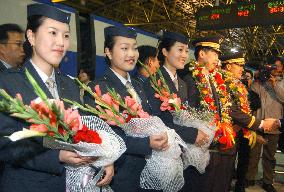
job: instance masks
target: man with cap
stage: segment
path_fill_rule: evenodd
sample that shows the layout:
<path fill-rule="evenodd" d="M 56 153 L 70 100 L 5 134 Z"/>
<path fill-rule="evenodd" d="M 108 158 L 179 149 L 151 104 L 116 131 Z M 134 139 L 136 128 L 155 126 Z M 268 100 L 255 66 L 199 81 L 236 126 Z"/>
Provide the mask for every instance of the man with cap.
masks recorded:
<path fill-rule="evenodd" d="M 0 88 L 5 89 L 11 96 L 15 96 L 18 92 L 22 97 L 24 103 L 29 105 L 31 101 L 37 98 L 32 87 L 25 74 L 25 70 L 28 70 L 48 97 L 49 98 L 67 98 L 74 101 L 80 102 L 79 88 L 71 78 L 58 72 L 58 67 L 70 44 L 70 31 L 69 27 L 70 15 L 54 7 L 43 4 L 32 4 L 27 7 L 28 20 L 26 34 L 27 39 L 26 46 L 29 50 L 31 54 L 21 68 L 15 69 L 9 69 L 0 76 Z M 32 191 L 49 192 L 66 192 L 66 170 L 64 166 L 65 163 L 72 165 L 85 165 L 93 162 L 95 160 L 90 157 L 82 157 L 74 152 L 63 150 L 56 150 L 45 148 L 41 137 L 35 137 L 12 142 L 7 141 L 4 143 L 0 142 L 0 160 L 5 162 L 4 170 L 0 182 L 1 192 L 28 192 Z M 1 124 L 0 125 L 0 135 L 10 135 L 15 132 L 20 131 L 25 127 L 29 127 L 30 124 L 4 113 L 0 113 Z M 106 176 L 96 185 L 104 185 L 110 182 L 113 174 L 113 168 L 110 173 L 106 170 Z M 51 87 L 49 83 L 54 83 Z M 69 105 L 65 103 L 69 108 Z"/>
<path fill-rule="evenodd" d="M 226 116 L 222 115 L 228 113 L 228 111 L 224 104 L 220 101 L 229 102 L 228 94 L 226 90 L 220 91 L 217 86 L 218 86 L 217 81 L 214 74 L 218 72 L 217 67 L 219 63 L 220 47 L 220 43 L 221 39 L 217 36 L 218 37 L 206 37 L 197 39 L 194 41 L 192 43 L 195 48 L 194 56 L 195 54 L 196 63 L 192 72 L 187 74 L 183 78 L 187 84 L 188 88 L 189 99 L 188 101 L 190 106 L 197 108 L 207 108 L 212 105 L 209 110 L 216 116 L 220 118 L 216 121 L 219 121 L 221 125 L 221 120 L 224 120 Z M 216 146 L 212 146 L 210 153 L 210 161 L 205 173 L 200 177 L 201 187 L 201 191 L 207 192 L 224 192 L 228 191 L 230 186 L 229 179 L 231 175 L 231 169 L 233 162 L 233 158 L 222 150 L 218 146 L 216 151 Z M 204 94 L 202 87 L 208 87 L 208 93 Z M 212 104 L 206 101 L 205 96 L 210 98 L 213 102 Z M 199 77 L 197 76 L 204 77 L 202 81 Z M 231 121 L 228 117 L 226 121 L 230 122 Z M 223 79 L 222 74 L 219 78 Z M 221 97 L 224 100 L 220 100 Z M 233 147 L 230 146 L 226 148 Z M 231 141 L 228 143 L 232 143 Z"/>
<path fill-rule="evenodd" d="M 232 118 L 235 129 L 237 132 L 237 146 L 238 154 L 237 177 L 237 181 L 235 187 L 235 192 L 245 192 L 245 176 L 248 168 L 249 160 L 250 149 L 248 139 L 257 138 L 252 135 L 257 131 L 262 131 L 262 128 L 268 131 L 274 126 L 276 129 L 277 125 L 277 121 L 273 119 L 268 119 L 261 121 L 251 114 L 250 106 L 248 98 L 248 92 L 244 84 L 241 82 L 245 60 L 242 52 L 238 52 L 221 57 L 222 63 L 225 70 L 226 75 L 226 82 L 228 90 L 232 98 L 232 105 L 230 114 Z"/>
<path fill-rule="evenodd" d="M 229 94 L 227 93 L 226 89 L 220 89 L 225 87 L 224 78 L 220 72 L 216 69 L 219 62 L 220 48 L 220 37 L 205 37 L 197 39 L 192 43 L 195 48 L 195 52 L 194 53 L 196 61 L 192 71 L 188 71 L 188 73 L 183 73 L 183 80 L 187 83 L 189 97 L 188 102 L 191 107 L 209 109 L 216 119 L 213 121 L 220 122 L 216 125 L 227 123 L 228 130 L 232 130 L 231 122 L 229 115 L 229 110 L 226 104 L 230 102 Z M 234 159 L 229 149 L 233 147 L 233 142 L 231 138 L 234 136 L 232 131 L 231 132 L 232 136 L 226 137 L 227 144 L 224 146 L 220 144 L 212 146 L 210 152 L 210 161 L 204 174 L 199 177 L 199 191 L 206 192 L 225 192 L 229 191 L 230 185 L 230 181 Z M 224 148 L 227 149 L 224 153 Z"/>

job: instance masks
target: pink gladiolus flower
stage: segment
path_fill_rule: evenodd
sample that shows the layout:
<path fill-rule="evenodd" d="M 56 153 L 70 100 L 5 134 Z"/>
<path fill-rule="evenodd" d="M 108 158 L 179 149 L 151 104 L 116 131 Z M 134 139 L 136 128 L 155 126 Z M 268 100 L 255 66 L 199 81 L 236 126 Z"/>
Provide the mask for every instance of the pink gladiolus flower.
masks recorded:
<path fill-rule="evenodd" d="M 126 97 L 125 98 L 125 103 L 128 108 L 130 108 L 130 110 L 134 112 L 138 111 L 139 107 L 140 108 L 142 107 L 138 104 L 137 103 L 134 99 L 129 96 L 128 96 Z"/>
<path fill-rule="evenodd" d="M 107 105 L 112 106 L 113 104 L 113 100 L 111 96 L 110 97 L 109 93 L 102 95 L 102 101 L 106 103 Z"/>
<path fill-rule="evenodd" d="M 149 118 L 150 116 L 148 113 L 142 110 L 138 111 L 138 116 L 141 118 Z"/>
<path fill-rule="evenodd" d="M 46 115 L 50 113 L 50 110 L 47 105 L 43 102 L 42 101 L 40 102 L 33 100 L 32 102 L 31 100 L 31 105 L 30 105 L 32 109 L 33 109 L 39 113 L 39 115 Z"/>
<path fill-rule="evenodd" d="M 101 96 L 101 92 L 100 87 L 101 86 L 97 85 L 95 87 L 95 93 L 98 94 L 96 95 L 100 97 Z"/>
<path fill-rule="evenodd" d="M 161 81 L 160 78 L 157 82 L 158 85 L 161 86 Z"/>
<path fill-rule="evenodd" d="M 113 102 L 113 106 L 115 110 L 115 111 L 119 111 L 119 104 L 117 102 Z"/>
<path fill-rule="evenodd" d="M 125 119 L 121 117 L 117 116 L 117 120 L 122 124 L 126 123 L 125 122 Z"/>
<path fill-rule="evenodd" d="M 17 93 L 16 96 L 16 98 L 22 101 L 22 97 L 21 94 Z"/>
<path fill-rule="evenodd" d="M 82 122 L 79 114 L 77 110 L 73 110 L 69 108 L 70 109 L 65 110 L 64 115 L 64 122 L 69 125 L 71 130 L 73 131 L 77 131 L 82 129 Z"/>
<path fill-rule="evenodd" d="M 106 114 L 111 117 L 114 117 L 114 115 L 112 111 L 107 109 L 105 109 Z"/>
<path fill-rule="evenodd" d="M 111 121 L 110 120 L 106 121 L 107 123 L 107 124 L 115 126 L 116 125 L 117 125 L 115 121 Z"/>
<path fill-rule="evenodd" d="M 168 99 L 166 100 L 164 100 L 160 107 L 160 108 L 161 111 L 165 111 L 169 109 L 169 105 L 170 105 L 168 101 L 170 101 Z"/>
<path fill-rule="evenodd" d="M 125 103 L 127 107 L 128 107 L 133 105 L 137 102 L 129 96 L 126 96 L 125 99 Z"/>
<path fill-rule="evenodd" d="M 36 131 L 44 133 L 47 133 L 48 131 L 48 129 L 45 125 L 41 124 L 34 124 L 30 125 L 30 130 Z"/>
<path fill-rule="evenodd" d="M 65 110 L 64 109 L 64 105 L 63 101 L 56 99 L 57 100 L 53 100 L 53 101 L 55 104 L 60 110 L 61 111 Z"/>
<path fill-rule="evenodd" d="M 156 98 L 160 98 L 160 95 L 157 93 L 155 93 L 154 96 Z"/>
<path fill-rule="evenodd" d="M 166 97 L 170 97 L 170 93 L 168 92 L 164 89 L 162 91 L 163 96 Z"/>

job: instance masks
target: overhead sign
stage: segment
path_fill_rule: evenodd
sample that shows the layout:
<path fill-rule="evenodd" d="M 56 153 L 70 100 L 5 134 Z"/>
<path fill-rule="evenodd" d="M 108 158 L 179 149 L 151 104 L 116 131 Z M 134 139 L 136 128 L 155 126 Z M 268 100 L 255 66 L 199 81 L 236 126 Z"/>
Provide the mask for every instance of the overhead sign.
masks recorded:
<path fill-rule="evenodd" d="M 213 30 L 231 28 L 237 28 L 253 26 L 260 25 L 267 25 L 284 24 L 284 0 L 274 0 L 272 1 L 268 1 L 255 3 L 243 4 L 233 4 L 225 6 L 210 7 L 206 7 L 199 10 L 196 15 L 197 23 L 197 30 Z"/>

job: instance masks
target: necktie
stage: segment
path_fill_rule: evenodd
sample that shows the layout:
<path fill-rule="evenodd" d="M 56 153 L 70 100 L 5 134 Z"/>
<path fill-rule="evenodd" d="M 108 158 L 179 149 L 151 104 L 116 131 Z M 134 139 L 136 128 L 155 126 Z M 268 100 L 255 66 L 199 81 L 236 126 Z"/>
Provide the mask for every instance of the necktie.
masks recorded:
<path fill-rule="evenodd" d="M 179 90 L 178 83 L 178 79 L 176 77 L 173 81 L 174 84 L 177 91 Z"/>
<path fill-rule="evenodd" d="M 221 108 L 218 94 L 217 93 L 216 89 L 210 78 L 209 77 L 209 82 L 211 89 L 215 104 L 217 106 L 217 110 L 221 118 Z"/>
<path fill-rule="evenodd" d="M 46 84 L 50 92 L 54 99 L 59 99 L 59 97 L 55 86 L 55 82 L 52 78 L 48 78 L 46 81 Z"/>
<path fill-rule="evenodd" d="M 132 97 L 132 98 L 136 100 L 137 103 L 141 104 L 141 100 L 137 93 L 130 82 L 128 80 L 125 85 L 127 89 L 127 90 Z"/>
<path fill-rule="evenodd" d="M 84 89 L 80 89 L 80 100 L 83 104 L 84 102 Z"/>

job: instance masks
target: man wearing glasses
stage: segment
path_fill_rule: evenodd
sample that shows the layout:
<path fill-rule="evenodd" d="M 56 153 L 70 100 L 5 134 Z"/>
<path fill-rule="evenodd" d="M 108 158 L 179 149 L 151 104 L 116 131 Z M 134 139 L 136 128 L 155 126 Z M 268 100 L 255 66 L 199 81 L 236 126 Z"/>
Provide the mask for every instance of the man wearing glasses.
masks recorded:
<path fill-rule="evenodd" d="M 6 24 L 0 25 L 0 71 L 4 71 L 6 69 L 11 68 L 15 68 L 22 64 L 24 60 L 25 56 L 23 48 L 24 37 L 24 33 L 22 29 L 17 24 L 13 24 L 9 23 L 10 24 Z"/>

